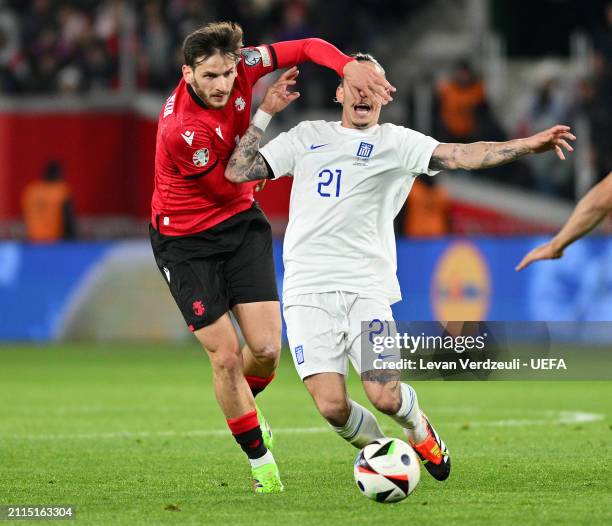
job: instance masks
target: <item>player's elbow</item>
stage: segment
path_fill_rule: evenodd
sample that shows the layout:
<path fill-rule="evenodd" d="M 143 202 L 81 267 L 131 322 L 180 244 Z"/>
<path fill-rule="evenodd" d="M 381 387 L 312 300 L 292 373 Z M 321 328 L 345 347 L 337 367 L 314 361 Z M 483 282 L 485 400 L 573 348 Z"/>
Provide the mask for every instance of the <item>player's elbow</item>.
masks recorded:
<path fill-rule="evenodd" d="M 229 181 L 233 183 L 237 183 L 241 182 L 240 179 L 239 174 L 233 170 L 228 167 L 226 169 L 224 173 L 224 177 Z"/>

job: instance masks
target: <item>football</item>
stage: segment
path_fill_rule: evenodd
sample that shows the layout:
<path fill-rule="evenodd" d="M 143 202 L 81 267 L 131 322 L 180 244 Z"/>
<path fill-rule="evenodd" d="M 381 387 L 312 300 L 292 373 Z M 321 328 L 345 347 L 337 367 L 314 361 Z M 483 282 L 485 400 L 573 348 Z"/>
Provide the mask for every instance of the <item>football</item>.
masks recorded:
<path fill-rule="evenodd" d="M 416 487 L 420 479 L 420 460 L 412 448 L 406 443 L 398 439 L 391 438 L 377 439 L 363 448 L 356 457 L 354 468 L 354 475 L 357 486 L 363 495 L 378 502 L 388 503 L 404 500 Z"/>

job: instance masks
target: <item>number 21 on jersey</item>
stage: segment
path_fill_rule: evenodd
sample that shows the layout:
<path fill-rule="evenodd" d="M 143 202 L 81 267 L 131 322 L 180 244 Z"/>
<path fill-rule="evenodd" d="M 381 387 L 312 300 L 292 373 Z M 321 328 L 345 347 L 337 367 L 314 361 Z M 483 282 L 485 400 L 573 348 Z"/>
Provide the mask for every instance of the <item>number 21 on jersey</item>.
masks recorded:
<path fill-rule="evenodd" d="M 317 192 L 322 197 L 339 197 L 341 186 L 341 180 L 342 170 L 338 169 L 334 171 L 327 169 L 325 169 L 318 173 L 318 179 Z"/>

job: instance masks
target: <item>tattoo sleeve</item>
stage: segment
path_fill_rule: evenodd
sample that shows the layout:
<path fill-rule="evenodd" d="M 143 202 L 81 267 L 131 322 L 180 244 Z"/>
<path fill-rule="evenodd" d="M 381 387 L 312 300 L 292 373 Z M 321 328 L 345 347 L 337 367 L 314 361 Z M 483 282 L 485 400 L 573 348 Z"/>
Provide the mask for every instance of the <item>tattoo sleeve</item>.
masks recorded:
<path fill-rule="evenodd" d="M 434 151 L 430 161 L 429 168 L 434 170 L 453 169 L 481 169 L 493 167 L 505 164 L 531 153 L 529 145 L 522 139 L 518 139 L 505 142 L 479 142 L 468 144 L 451 143 L 439 145 Z"/>
<path fill-rule="evenodd" d="M 251 124 L 233 152 L 225 171 L 225 177 L 232 182 L 237 183 L 271 178 L 274 176 L 270 172 L 267 164 L 263 157 L 259 152 L 260 141 L 263 134 L 262 130 Z"/>

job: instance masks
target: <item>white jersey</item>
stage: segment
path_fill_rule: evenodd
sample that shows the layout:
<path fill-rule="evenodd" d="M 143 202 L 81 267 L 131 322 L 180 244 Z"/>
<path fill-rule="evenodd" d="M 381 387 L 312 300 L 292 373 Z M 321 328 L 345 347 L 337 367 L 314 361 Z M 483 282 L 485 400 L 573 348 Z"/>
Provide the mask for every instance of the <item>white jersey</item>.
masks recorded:
<path fill-rule="evenodd" d="M 423 173 L 434 174 L 428 168 L 432 153 L 439 143 L 432 138 L 412 130 L 391 124 L 376 125 L 366 130 L 346 129 L 339 122 L 305 121 L 269 142 L 260 150 L 276 177 L 293 174 L 288 227 L 285 234 L 283 256 L 285 267 L 283 297 L 316 292 L 343 291 L 359 293 L 365 296 L 383 298 L 393 303 L 402 299 L 396 274 L 396 251 L 393 221 L 406 199 L 416 176 Z"/>

